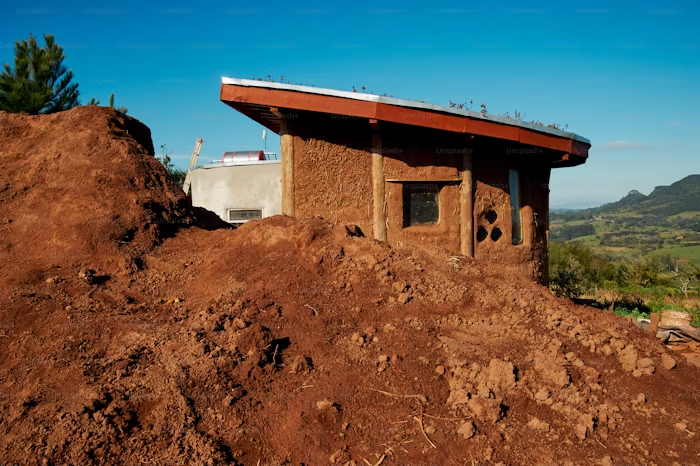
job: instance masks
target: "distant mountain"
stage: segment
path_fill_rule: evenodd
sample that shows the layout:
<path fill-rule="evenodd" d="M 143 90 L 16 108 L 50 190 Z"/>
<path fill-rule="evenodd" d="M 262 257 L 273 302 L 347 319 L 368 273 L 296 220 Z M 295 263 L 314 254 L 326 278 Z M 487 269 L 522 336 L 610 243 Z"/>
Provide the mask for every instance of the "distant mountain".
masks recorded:
<path fill-rule="evenodd" d="M 648 214 L 662 216 L 668 216 L 690 211 L 700 211 L 700 175 L 690 175 L 668 186 L 658 186 L 647 196 L 635 190 L 632 191 L 617 202 L 606 204 L 600 207 L 585 211 L 592 214 L 626 212 L 637 212 L 641 214 Z"/>

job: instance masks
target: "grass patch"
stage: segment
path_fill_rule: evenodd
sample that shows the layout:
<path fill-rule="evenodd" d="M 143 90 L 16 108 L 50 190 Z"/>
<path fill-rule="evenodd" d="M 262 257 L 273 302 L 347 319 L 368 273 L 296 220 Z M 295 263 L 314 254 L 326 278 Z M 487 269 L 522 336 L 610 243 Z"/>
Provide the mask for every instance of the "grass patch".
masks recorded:
<path fill-rule="evenodd" d="M 700 265 L 700 245 L 696 246 L 678 247 L 665 247 L 654 252 L 651 254 L 667 254 L 674 258 L 683 258 L 688 259 L 697 265 Z"/>

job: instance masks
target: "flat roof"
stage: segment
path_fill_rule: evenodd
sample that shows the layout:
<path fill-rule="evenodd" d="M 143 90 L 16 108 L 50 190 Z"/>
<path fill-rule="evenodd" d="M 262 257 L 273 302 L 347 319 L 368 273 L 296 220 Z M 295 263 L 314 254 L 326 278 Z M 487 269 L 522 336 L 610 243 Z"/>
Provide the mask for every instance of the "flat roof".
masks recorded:
<path fill-rule="evenodd" d="M 546 148 L 562 153 L 562 166 L 570 166 L 584 163 L 590 147 L 590 140 L 575 133 L 503 116 L 421 102 L 358 92 L 353 92 L 265 81 L 223 77 L 220 95 L 221 101 L 279 134 L 283 109 L 288 109 L 365 118 L 468 134 L 490 137 L 518 142 L 522 144 Z"/>
<path fill-rule="evenodd" d="M 196 166 L 193 170 L 200 169 L 206 169 L 226 167 L 236 167 L 253 165 L 276 164 L 280 164 L 282 160 L 276 159 L 270 160 L 256 160 L 234 161 L 228 161 L 224 162 L 217 160 L 211 162 L 207 164 L 201 165 Z"/>

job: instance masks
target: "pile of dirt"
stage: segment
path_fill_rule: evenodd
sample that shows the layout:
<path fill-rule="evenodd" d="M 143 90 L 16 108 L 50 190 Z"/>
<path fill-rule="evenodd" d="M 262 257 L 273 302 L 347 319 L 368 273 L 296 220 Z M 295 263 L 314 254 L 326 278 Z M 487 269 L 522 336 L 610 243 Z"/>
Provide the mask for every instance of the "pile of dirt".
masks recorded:
<path fill-rule="evenodd" d="M 183 229 L 142 255 L 141 269 L 100 281 L 60 268 L 54 281 L 0 288 L 0 458 L 24 464 L 312 464 L 365 465 L 522 463 L 607 464 L 697 463 L 700 449 L 694 437 L 700 428 L 700 394 L 695 390 L 700 370 L 625 319 L 553 297 L 550 291 L 498 265 L 450 255 L 446 250 L 393 247 L 358 235 L 358 230 L 315 218 L 273 217 L 232 230 Z M 16 273 L 19 266 L 2 261 L 0 274 Z"/>
<path fill-rule="evenodd" d="M 14 262 L 22 262 L 23 273 L 11 278 L 30 285 L 51 277 L 52 269 L 62 267 L 82 267 L 89 262 L 105 273 L 133 270 L 140 266 L 140 254 L 149 250 L 165 235 L 186 221 L 185 211 L 186 201 L 181 189 L 167 181 L 165 170 L 155 158 L 149 129 L 137 120 L 106 107 L 87 106 L 51 115 L 35 116 L 0 112 L 0 253 Z"/>

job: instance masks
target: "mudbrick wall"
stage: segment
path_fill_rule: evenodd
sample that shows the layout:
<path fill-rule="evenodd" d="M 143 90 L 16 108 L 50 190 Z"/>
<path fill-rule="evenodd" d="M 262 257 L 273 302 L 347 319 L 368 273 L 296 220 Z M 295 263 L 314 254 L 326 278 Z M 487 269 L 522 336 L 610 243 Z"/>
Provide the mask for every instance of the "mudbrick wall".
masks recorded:
<path fill-rule="evenodd" d="M 386 187 L 387 238 L 390 244 L 419 244 L 433 246 L 460 253 L 460 173 L 465 152 L 471 152 L 473 162 L 474 208 L 475 256 L 479 259 L 499 262 L 516 268 L 524 275 L 545 283 L 547 275 L 548 186 L 550 169 L 547 163 L 518 163 L 517 158 L 506 155 L 504 147 L 496 147 L 483 143 L 472 145 L 461 135 L 413 128 L 407 131 L 397 126 L 382 126 L 381 131 Z M 295 195 L 296 217 L 308 217 L 318 215 L 337 223 L 357 224 L 368 237 L 373 234 L 372 222 L 373 214 L 371 133 L 367 130 L 341 132 L 333 129 L 319 138 L 319 131 L 314 132 L 314 137 L 298 131 L 294 138 L 295 168 Z M 439 221 L 436 225 L 404 226 L 404 190 L 426 183 L 436 186 L 439 191 Z M 509 175 L 510 167 L 519 170 L 522 214 L 522 243 L 514 245 L 513 240 Z M 481 226 L 488 236 L 476 235 Z"/>

